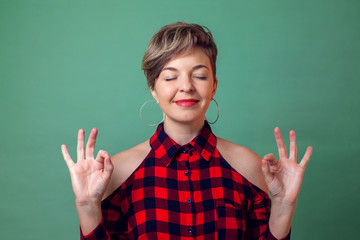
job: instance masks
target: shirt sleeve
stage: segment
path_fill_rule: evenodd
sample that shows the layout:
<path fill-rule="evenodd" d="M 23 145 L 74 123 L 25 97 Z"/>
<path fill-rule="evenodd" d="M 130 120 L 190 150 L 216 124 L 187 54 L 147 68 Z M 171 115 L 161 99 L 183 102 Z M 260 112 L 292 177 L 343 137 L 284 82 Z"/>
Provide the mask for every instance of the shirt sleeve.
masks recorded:
<path fill-rule="evenodd" d="M 109 198 L 103 201 L 101 205 L 103 218 L 97 227 L 93 231 L 84 236 L 80 228 L 80 240 L 108 240 L 127 239 L 128 232 L 127 231 L 127 219 L 126 214 L 124 214 L 121 208 L 121 200 L 120 194 L 114 194 Z"/>
<path fill-rule="evenodd" d="M 103 218 L 102 220 L 99 224 L 93 231 L 86 235 L 83 235 L 83 234 L 80 227 L 80 239 L 83 240 L 110 240 L 111 238 L 108 231 L 107 231 L 105 226 L 104 225 Z"/>
<path fill-rule="evenodd" d="M 247 229 L 246 235 L 246 239 L 257 240 L 278 240 L 278 239 L 274 237 L 269 228 L 269 224 L 271 201 L 268 195 L 260 189 L 254 186 L 253 192 L 253 196 L 246 221 Z M 286 237 L 279 240 L 290 240 L 290 236 L 291 230 Z"/>

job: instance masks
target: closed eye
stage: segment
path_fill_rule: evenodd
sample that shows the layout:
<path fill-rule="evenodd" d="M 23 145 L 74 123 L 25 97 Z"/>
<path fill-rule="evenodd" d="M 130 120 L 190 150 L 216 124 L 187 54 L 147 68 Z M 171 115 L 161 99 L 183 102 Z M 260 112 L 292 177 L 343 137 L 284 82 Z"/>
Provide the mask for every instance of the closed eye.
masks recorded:
<path fill-rule="evenodd" d="M 177 79 L 179 77 L 176 75 L 166 75 L 168 76 L 164 76 L 165 81 L 169 81 Z"/>
<path fill-rule="evenodd" d="M 204 80 L 208 77 L 199 76 L 196 76 L 196 78 Z"/>

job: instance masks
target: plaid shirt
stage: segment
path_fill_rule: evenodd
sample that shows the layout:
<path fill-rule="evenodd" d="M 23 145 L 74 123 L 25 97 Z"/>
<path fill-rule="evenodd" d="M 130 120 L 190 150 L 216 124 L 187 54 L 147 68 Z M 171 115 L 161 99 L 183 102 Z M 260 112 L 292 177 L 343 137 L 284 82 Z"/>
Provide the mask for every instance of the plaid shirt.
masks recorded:
<path fill-rule="evenodd" d="M 164 132 L 163 123 L 159 125 L 155 133 L 150 140 L 151 150 L 145 159 L 123 184 L 102 202 L 102 210 L 103 218 L 100 224 L 89 234 L 85 236 L 81 235 L 81 239 L 99 240 L 108 239 L 195 239 L 260 239 L 265 240 L 276 239 L 271 233 L 268 226 L 271 201 L 266 193 L 251 183 L 229 165 L 216 148 L 216 138 L 207 122 L 199 135 L 186 145 L 180 146 L 175 142 Z M 290 233 L 285 239 L 290 239 Z"/>

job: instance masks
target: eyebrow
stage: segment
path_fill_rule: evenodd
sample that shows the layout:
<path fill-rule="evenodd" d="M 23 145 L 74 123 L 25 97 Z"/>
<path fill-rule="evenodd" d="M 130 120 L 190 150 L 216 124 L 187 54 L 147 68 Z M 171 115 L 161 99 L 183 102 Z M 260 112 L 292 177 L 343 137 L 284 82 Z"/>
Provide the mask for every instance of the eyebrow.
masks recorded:
<path fill-rule="evenodd" d="M 193 67 L 192 70 L 196 70 L 202 68 L 206 68 L 208 71 L 209 69 L 207 66 L 203 65 L 197 65 Z M 173 67 L 166 67 L 161 70 L 163 71 L 168 70 L 173 71 L 177 71 L 179 70 Z"/>

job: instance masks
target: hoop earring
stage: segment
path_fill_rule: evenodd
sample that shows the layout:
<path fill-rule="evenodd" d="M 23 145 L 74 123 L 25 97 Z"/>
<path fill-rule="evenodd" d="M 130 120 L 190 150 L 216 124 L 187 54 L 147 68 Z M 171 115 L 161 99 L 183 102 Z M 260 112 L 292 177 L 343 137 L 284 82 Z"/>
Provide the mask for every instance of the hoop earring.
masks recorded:
<path fill-rule="evenodd" d="M 215 99 L 211 99 L 216 103 L 217 107 L 217 111 L 218 110 L 217 116 L 214 122 L 209 122 L 206 118 L 205 116 L 205 118 L 208 122 L 209 124 L 213 124 L 217 122 L 220 115 L 220 111 L 219 106 L 216 100 Z"/>
<path fill-rule="evenodd" d="M 163 119 L 158 123 L 154 124 L 150 124 L 145 121 L 142 116 L 142 111 L 146 104 L 150 103 L 151 102 L 157 102 L 154 100 L 150 100 L 146 102 L 142 105 L 142 106 L 140 110 L 140 115 L 141 119 L 146 125 L 150 126 L 154 127 L 152 126 L 157 126 L 159 124 L 163 121 L 164 121 L 164 116 L 163 114 Z"/>

